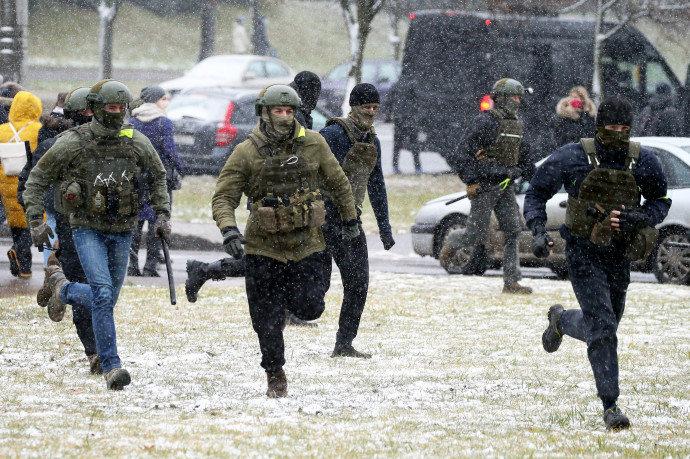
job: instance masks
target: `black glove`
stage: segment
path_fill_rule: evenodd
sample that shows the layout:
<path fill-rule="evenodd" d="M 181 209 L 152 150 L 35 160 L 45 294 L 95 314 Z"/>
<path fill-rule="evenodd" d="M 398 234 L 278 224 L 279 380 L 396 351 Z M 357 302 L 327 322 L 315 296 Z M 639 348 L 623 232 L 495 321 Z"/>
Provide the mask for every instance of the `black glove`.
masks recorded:
<path fill-rule="evenodd" d="M 540 221 L 537 221 L 529 226 L 532 228 L 533 236 L 531 247 L 532 253 L 539 258 L 547 258 L 550 254 L 553 245 L 553 241 L 546 231 L 544 224 Z"/>
<path fill-rule="evenodd" d="M 343 223 L 342 228 L 342 239 L 346 240 L 350 240 L 355 238 L 359 236 L 360 232 L 358 221 L 355 219 Z"/>
<path fill-rule="evenodd" d="M 618 218 L 620 231 L 625 232 L 631 232 L 646 226 L 651 226 L 650 218 L 646 212 L 629 210 L 621 210 Z"/>
<path fill-rule="evenodd" d="M 156 217 L 156 221 L 154 227 L 154 234 L 158 237 L 164 240 L 169 244 L 171 232 L 171 225 L 169 216 L 166 214 L 158 214 Z"/>
<path fill-rule="evenodd" d="M 244 254 L 241 244 L 245 243 L 245 240 L 240 232 L 237 227 L 226 227 L 222 229 L 222 233 L 224 238 L 223 242 L 224 250 L 235 259 L 240 259 Z"/>
<path fill-rule="evenodd" d="M 391 233 L 384 233 L 380 235 L 380 238 L 383 244 L 385 250 L 389 250 L 395 245 L 395 241 Z"/>

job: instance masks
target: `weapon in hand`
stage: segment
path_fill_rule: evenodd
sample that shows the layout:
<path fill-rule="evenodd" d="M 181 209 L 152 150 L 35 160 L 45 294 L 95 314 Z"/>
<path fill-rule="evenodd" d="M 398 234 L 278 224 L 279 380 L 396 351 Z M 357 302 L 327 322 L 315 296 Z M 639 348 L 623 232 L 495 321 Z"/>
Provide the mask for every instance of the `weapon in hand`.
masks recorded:
<path fill-rule="evenodd" d="M 170 300 L 172 305 L 176 305 L 176 296 L 172 269 L 170 257 L 169 253 L 168 244 L 165 239 L 161 238 L 161 241 L 165 260 L 170 294 Z"/>
<path fill-rule="evenodd" d="M 498 191 L 502 191 L 506 189 L 511 179 L 507 178 L 495 186 L 493 186 L 485 189 L 481 188 L 477 191 L 477 195 L 489 192 Z M 457 198 L 452 199 L 446 202 L 445 205 L 449 205 L 469 197 L 465 194 Z"/>
<path fill-rule="evenodd" d="M 690 249 L 690 243 L 674 242 L 665 242 L 667 243 L 663 244 L 669 247 L 681 248 Z"/>

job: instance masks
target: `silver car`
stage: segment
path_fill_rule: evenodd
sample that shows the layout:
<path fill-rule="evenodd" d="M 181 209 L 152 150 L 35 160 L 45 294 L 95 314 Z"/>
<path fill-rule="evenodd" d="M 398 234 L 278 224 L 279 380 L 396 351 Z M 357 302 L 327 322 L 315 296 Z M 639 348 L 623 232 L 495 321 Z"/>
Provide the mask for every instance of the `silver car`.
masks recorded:
<path fill-rule="evenodd" d="M 632 139 L 655 152 L 668 179 L 668 195 L 674 201 L 667 217 L 658 227 L 660 236 L 654 251 L 647 260 L 635 263 L 632 268 L 643 271 L 652 271 L 661 283 L 690 284 L 690 249 L 670 247 L 665 242 L 690 242 L 690 137 L 640 137 Z M 470 203 L 466 198 L 446 206 L 446 202 L 465 194 L 460 192 L 437 198 L 426 203 L 419 211 L 411 230 L 414 251 L 420 255 L 437 257 L 450 231 L 464 227 L 470 210 Z M 562 278 L 568 277 L 564 254 L 565 244 L 558 234 L 558 229 L 564 224 L 567 194 L 563 188 L 547 202 L 547 229 L 554 241 L 554 255 L 544 259 L 538 259 L 531 252 L 531 232 L 524 226 L 519 242 L 520 261 L 522 266 L 547 266 Z M 497 222 L 492 214 L 490 240 L 486 248 L 488 253 L 487 262 L 482 270 L 500 267 L 503 251 L 503 234 L 498 228 Z M 474 255 L 474 247 L 457 251 L 451 266 L 447 268 L 449 273 L 461 273 Z M 530 184 L 523 182 L 517 184 L 517 201 L 522 215 L 525 192 Z"/>

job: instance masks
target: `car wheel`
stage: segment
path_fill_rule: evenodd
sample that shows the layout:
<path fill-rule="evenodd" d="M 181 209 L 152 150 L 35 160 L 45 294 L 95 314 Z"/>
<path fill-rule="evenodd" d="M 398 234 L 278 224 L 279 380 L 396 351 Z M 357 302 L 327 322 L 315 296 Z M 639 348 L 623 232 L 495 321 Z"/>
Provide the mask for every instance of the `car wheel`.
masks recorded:
<path fill-rule="evenodd" d="M 677 242 L 686 243 L 690 242 L 685 229 L 679 228 L 664 232 L 660 235 L 653 263 L 653 270 L 657 280 L 661 283 L 684 284 L 690 284 L 690 249 L 684 248 L 670 247 L 665 243 L 672 242 Z"/>
<path fill-rule="evenodd" d="M 477 248 L 471 247 L 465 247 L 457 250 L 446 260 L 441 263 L 445 270 L 450 274 L 482 275 L 487 270 L 487 264 L 486 260 L 487 256 L 485 246 L 478 246 Z M 445 221 L 440 225 L 440 229 L 437 234 L 437 240 L 435 253 L 439 255 L 442 248 L 447 242 L 449 234 L 456 229 L 465 229 L 466 216 L 458 215 Z"/>
<path fill-rule="evenodd" d="M 566 264 L 557 264 L 555 265 L 551 265 L 550 268 L 552 272 L 556 275 L 558 279 L 563 280 L 565 280 L 569 278 L 568 268 Z"/>

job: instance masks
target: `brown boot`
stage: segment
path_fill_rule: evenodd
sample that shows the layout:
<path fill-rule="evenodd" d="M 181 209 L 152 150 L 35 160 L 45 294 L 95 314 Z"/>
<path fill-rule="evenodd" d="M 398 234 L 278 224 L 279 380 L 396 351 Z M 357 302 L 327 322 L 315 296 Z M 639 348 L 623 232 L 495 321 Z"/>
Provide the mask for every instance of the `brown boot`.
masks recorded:
<path fill-rule="evenodd" d="M 92 375 L 99 375 L 103 374 L 102 367 L 100 361 L 100 360 L 97 354 L 92 354 L 87 356 L 89 363 L 90 367 L 90 371 Z"/>
<path fill-rule="evenodd" d="M 47 263 L 48 267 L 44 269 L 45 271 L 44 283 L 37 293 L 37 303 L 42 307 L 46 307 L 49 301 L 52 294 L 49 281 L 50 277 L 54 271 L 50 271 L 50 274 L 47 268 L 51 266 L 61 266 L 59 261 L 56 255 L 57 245 L 57 240 L 56 242 L 56 247 L 48 258 Z"/>
<path fill-rule="evenodd" d="M 341 357 L 350 357 L 366 359 L 370 359 L 372 356 L 371 354 L 358 351 L 350 344 L 342 344 L 336 343 L 336 344 L 330 358 Z"/>
<path fill-rule="evenodd" d="M 439 254 L 439 261 L 442 267 L 447 271 L 449 270 L 453 263 L 452 258 L 456 250 L 451 249 L 450 244 L 446 242 L 443 246 Z"/>
<path fill-rule="evenodd" d="M 281 369 L 275 372 L 266 372 L 267 376 L 268 388 L 266 394 L 269 398 L 281 398 L 287 396 L 287 381 L 286 376 L 284 370 Z"/>
<path fill-rule="evenodd" d="M 113 368 L 103 375 L 106 381 L 107 387 L 110 390 L 123 390 L 123 387 L 130 384 L 131 378 L 127 370 L 120 368 Z"/>
<path fill-rule="evenodd" d="M 67 282 L 67 280 L 62 271 L 61 267 L 58 265 L 52 265 L 46 268 L 46 275 L 48 278 L 51 294 L 47 306 L 48 314 L 51 319 L 56 322 L 60 322 L 63 318 L 66 308 L 66 304 L 59 300 L 59 291 L 63 284 Z"/>
<path fill-rule="evenodd" d="M 504 285 L 502 293 L 517 294 L 531 294 L 533 291 L 531 287 L 526 286 L 522 286 L 517 282 L 512 283 Z"/>

